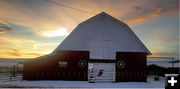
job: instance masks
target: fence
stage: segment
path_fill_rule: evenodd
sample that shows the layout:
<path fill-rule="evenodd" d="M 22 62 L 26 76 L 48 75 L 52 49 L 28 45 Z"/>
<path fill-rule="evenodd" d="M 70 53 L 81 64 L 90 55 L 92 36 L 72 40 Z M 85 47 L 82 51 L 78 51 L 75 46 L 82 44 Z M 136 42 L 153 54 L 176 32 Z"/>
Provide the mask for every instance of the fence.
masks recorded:
<path fill-rule="evenodd" d="M 22 74 L 15 74 L 15 76 L 14 76 L 10 73 L 0 73 L 0 82 L 4 82 L 13 81 L 21 81 L 22 79 Z"/>
<path fill-rule="evenodd" d="M 13 81 L 22 81 L 22 76 L 23 76 L 22 72 L 22 68 L 18 68 L 18 66 L 14 65 L 16 66 L 14 66 L 10 68 L 0 68 L 0 82 L 4 82 Z"/>

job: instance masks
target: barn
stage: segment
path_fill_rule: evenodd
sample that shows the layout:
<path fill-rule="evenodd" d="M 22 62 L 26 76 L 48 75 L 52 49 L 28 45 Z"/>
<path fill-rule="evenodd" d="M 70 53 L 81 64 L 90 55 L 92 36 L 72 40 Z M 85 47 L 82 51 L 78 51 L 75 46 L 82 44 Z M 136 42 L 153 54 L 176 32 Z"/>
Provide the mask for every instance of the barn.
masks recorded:
<path fill-rule="evenodd" d="M 151 55 L 151 53 L 140 40 L 130 28 L 126 24 L 111 16 L 104 12 L 102 12 L 79 24 L 63 41 L 53 52 L 47 55 L 32 59 L 25 62 L 24 63 L 23 79 L 26 80 L 69 80 L 78 81 L 101 82 L 118 82 L 125 81 L 123 82 L 132 81 L 137 81 L 142 82 L 146 81 L 147 66 L 146 63 L 147 55 Z"/>

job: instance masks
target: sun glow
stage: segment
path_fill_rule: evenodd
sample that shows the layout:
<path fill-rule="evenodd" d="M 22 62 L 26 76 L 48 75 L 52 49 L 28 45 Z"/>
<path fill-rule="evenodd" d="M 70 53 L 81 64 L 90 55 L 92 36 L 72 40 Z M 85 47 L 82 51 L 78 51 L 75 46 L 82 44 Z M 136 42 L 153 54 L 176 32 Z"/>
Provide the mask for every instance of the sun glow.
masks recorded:
<path fill-rule="evenodd" d="M 44 35 L 48 37 L 53 37 L 64 36 L 68 35 L 67 29 L 65 28 L 61 28 L 63 27 L 59 28 L 56 30 L 48 31 L 41 33 Z"/>

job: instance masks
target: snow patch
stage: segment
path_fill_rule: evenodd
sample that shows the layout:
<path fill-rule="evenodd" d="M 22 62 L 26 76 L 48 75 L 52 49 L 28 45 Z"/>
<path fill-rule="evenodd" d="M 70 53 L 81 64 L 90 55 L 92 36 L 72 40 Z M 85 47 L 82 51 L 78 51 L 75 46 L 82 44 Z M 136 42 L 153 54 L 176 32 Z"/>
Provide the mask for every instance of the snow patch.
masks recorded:
<path fill-rule="evenodd" d="M 13 86 L 30 87 L 47 87 L 64 88 L 68 88 L 66 87 L 71 88 L 164 88 L 165 86 L 164 78 L 162 77 L 161 76 L 159 81 L 154 81 L 154 76 L 149 76 L 147 82 L 125 82 L 109 83 L 90 83 L 87 81 L 64 81 L 60 80 L 54 81 L 16 81 L 4 82 L 0 82 L 0 87 L 3 86 Z"/>

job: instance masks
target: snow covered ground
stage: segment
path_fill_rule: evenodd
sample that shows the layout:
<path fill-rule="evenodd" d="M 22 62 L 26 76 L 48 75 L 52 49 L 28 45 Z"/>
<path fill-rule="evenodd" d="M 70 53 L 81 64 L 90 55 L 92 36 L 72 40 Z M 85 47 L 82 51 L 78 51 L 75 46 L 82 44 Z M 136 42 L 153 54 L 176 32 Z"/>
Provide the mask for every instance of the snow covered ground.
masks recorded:
<path fill-rule="evenodd" d="M 0 87 L 4 86 L 8 86 L 10 87 L 14 86 L 19 87 L 47 87 L 54 88 L 52 87 L 59 88 L 68 88 L 66 87 L 71 88 L 163 88 L 165 87 L 164 78 L 162 77 L 161 76 L 159 81 L 154 81 L 154 76 L 149 76 L 147 82 L 126 82 L 110 83 L 90 83 L 87 81 L 64 81 L 60 80 L 54 81 L 16 81 L 4 82 L 0 82 Z"/>

